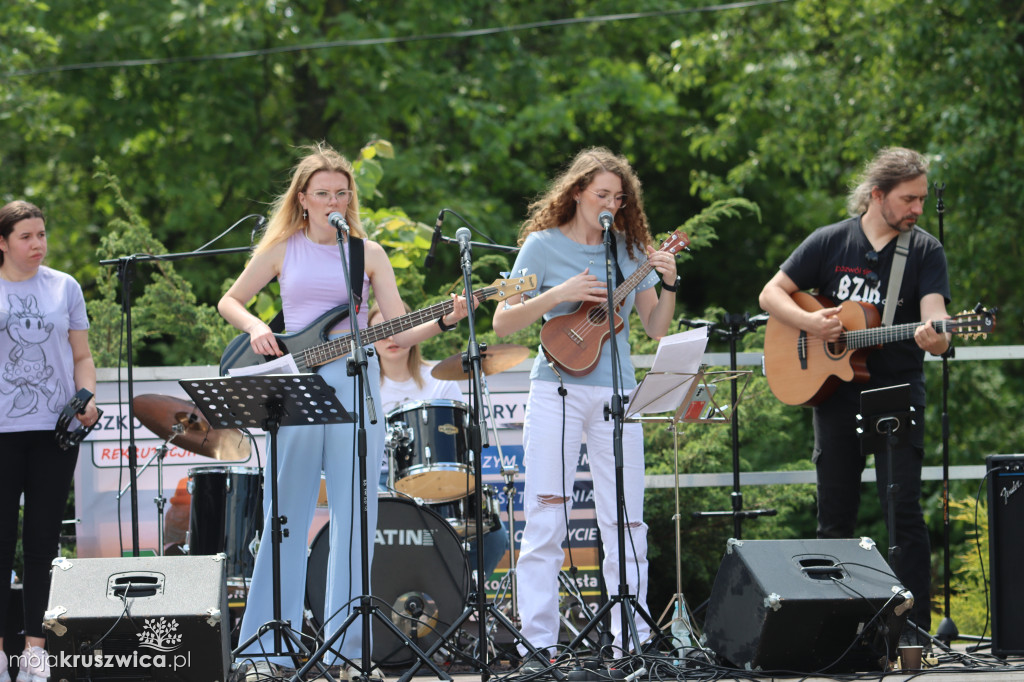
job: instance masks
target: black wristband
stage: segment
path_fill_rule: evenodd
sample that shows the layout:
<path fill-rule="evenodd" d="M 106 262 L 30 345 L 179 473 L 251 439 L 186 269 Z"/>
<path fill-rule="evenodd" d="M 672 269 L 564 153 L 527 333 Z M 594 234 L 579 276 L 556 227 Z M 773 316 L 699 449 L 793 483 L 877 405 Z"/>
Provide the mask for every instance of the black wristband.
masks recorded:
<path fill-rule="evenodd" d="M 437 319 L 437 323 L 442 332 L 447 332 L 452 330 L 457 327 L 457 323 L 450 326 L 446 325 L 443 321 L 443 315 Z"/>
<path fill-rule="evenodd" d="M 681 281 L 681 276 L 677 276 L 673 284 L 669 285 L 662 282 L 662 290 L 674 293 L 676 293 Z"/>

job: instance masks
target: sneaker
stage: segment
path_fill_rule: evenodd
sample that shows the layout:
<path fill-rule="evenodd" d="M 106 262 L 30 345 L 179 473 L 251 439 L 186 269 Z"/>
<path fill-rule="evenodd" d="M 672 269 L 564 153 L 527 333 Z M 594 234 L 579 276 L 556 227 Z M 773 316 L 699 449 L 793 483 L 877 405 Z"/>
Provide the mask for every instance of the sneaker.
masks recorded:
<path fill-rule="evenodd" d="M 531 657 L 523 663 L 518 672 L 523 675 L 528 675 L 549 670 L 552 666 L 553 662 L 547 660 L 543 660 L 537 657 Z"/>
<path fill-rule="evenodd" d="M 238 679 L 244 680 L 244 682 L 267 682 L 278 679 L 282 672 L 280 667 L 274 664 L 264 660 L 246 662 L 242 667 Z"/>
<path fill-rule="evenodd" d="M 368 672 L 364 674 L 357 666 L 345 666 L 341 672 L 341 676 L 334 678 L 340 682 L 358 682 L 361 680 L 368 682 L 384 682 L 384 678 L 383 674 L 379 668 L 373 668 Z"/>
<path fill-rule="evenodd" d="M 50 676 L 50 671 L 47 652 L 42 647 L 36 646 L 32 646 L 22 652 L 19 658 L 19 672 L 17 676 L 17 682 L 46 682 Z"/>

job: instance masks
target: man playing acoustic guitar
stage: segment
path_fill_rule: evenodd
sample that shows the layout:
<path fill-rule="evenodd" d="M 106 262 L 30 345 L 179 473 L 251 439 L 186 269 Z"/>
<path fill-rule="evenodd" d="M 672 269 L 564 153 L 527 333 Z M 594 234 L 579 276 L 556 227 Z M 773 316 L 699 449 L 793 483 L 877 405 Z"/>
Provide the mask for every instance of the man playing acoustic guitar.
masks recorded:
<path fill-rule="evenodd" d="M 819 538 L 854 538 L 862 472 L 866 462 L 856 430 L 862 390 L 910 383 L 912 404 L 917 412 L 908 443 L 896 449 L 891 467 L 898 487 L 894 495 L 895 531 L 889 545 L 901 548 L 895 567 L 898 579 L 914 594 L 915 602 L 909 618 L 922 629 L 930 632 L 930 550 L 928 534 L 920 502 L 925 392 L 923 367 L 924 351 L 940 356 L 949 347 L 950 335 L 936 330 L 930 322 L 948 318 L 945 306 L 950 297 L 946 260 L 941 242 L 916 225 L 928 193 L 928 162 L 919 152 L 896 147 L 881 149 L 865 170 L 846 202 L 851 218 L 816 230 L 793 252 L 761 292 L 759 302 L 775 323 L 800 331 L 801 343 L 824 345 L 839 343 L 851 308 L 876 323 L 884 308 L 899 234 L 909 232 L 910 240 L 898 297 L 888 304 L 896 307 L 892 325 L 922 320 L 907 340 L 887 344 L 869 354 L 855 382 L 833 380 L 817 393 L 811 390 L 805 404 L 814 404 L 814 460 L 817 476 L 817 534 Z M 884 513 L 887 509 L 888 465 L 884 446 L 875 452 L 877 491 Z M 818 298 L 798 292 L 816 288 Z M 768 342 L 766 338 L 766 372 L 770 371 Z"/>

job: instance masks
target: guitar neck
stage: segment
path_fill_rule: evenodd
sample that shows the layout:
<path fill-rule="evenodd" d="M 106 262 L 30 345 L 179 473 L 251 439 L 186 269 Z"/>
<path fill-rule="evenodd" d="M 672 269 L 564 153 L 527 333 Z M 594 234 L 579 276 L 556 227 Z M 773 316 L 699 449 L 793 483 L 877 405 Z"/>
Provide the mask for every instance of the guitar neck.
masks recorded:
<path fill-rule="evenodd" d="M 842 337 L 848 348 L 853 349 L 865 348 L 884 344 L 906 340 L 913 338 L 916 328 L 920 326 L 922 322 L 913 322 L 886 327 L 878 327 L 844 332 Z M 957 327 L 949 320 L 933 320 L 930 325 L 939 333 L 956 333 Z"/>
<path fill-rule="evenodd" d="M 450 313 L 454 308 L 454 300 L 449 299 L 420 310 L 367 327 L 362 333 L 361 337 L 364 344 L 374 343 Z M 300 353 L 307 367 L 313 367 L 322 365 L 344 356 L 351 352 L 353 339 L 352 335 L 345 335 L 308 348 Z M 473 292 L 474 301 L 481 302 L 499 291 L 494 287 L 486 287 Z"/>

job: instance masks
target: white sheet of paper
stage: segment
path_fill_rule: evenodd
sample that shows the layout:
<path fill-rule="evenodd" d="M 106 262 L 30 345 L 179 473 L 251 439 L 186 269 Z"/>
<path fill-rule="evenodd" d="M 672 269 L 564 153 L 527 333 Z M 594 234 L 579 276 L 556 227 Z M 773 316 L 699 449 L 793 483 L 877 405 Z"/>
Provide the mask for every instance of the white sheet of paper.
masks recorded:
<path fill-rule="evenodd" d="M 292 354 L 287 354 L 264 363 L 242 367 L 233 368 L 228 370 L 229 376 L 245 376 L 275 374 L 300 374 Z"/>
<path fill-rule="evenodd" d="M 657 414 L 675 410 L 686 395 L 699 368 L 708 340 L 708 327 L 701 327 L 661 338 L 651 369 L 640 383 L 629 395 L 626 417 L 642 414 Z"/>

